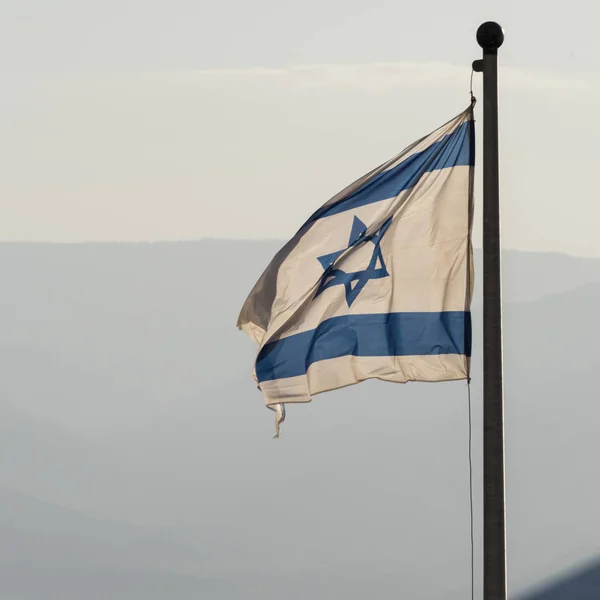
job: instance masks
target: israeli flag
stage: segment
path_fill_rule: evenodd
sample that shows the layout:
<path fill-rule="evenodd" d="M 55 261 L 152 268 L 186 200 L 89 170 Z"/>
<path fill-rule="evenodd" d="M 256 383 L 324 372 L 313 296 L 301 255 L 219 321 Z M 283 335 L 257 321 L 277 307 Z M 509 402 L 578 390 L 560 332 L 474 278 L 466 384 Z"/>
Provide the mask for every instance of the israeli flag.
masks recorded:
<path fill-rule="evenodd" d="M 252 290 L 241 311 L 237 326 L 247 332 L 260 346 L 253 374 L 268 406 L 277 412 L 278 428 L 285 415 L 284 404 L 311 401 L 313 395 L 374 378 L 391 382 L 460 380 L 469 377 L 471 342 L 472 249 L 471 237 L 474 158 L 473 106 L 349 186 L 317 210 L 274 258 Z"/>

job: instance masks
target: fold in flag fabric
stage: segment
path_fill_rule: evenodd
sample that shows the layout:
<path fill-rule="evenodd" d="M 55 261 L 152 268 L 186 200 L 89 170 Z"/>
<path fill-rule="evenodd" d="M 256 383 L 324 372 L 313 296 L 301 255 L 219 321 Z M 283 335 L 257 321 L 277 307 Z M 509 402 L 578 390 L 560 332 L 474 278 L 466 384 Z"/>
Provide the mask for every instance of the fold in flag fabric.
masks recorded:
<path fill-rule="evenodd" d="M 351 385 L 372 378 L 393 382 L 458 380 L 469 378 L 471 346 L 472 247 L 471 237 L 474 160 L 475 155 L 473 105 L 467 110 L 344 189 L 315 212 L 274 258 L 257 282 L 241 309 L 238 324 L 259 346 L 253 375 L 268 407 L 277 412 L 277 434 L 285 415 L 285 403 L 309 402 L 315 394 Z"/>

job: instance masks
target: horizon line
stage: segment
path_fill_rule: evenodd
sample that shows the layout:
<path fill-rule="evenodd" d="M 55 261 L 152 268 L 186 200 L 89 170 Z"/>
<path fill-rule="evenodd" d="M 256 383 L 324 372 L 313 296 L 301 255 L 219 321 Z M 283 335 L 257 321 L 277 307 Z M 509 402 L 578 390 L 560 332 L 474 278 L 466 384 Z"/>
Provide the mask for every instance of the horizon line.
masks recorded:
<path fill-rule="evenodd" d="M 215 237 L 201 237 L 192 239 L 171 240 L 167 239 L 161 240 L 92 240 L 70 241 L 36 240 L 0 240 L 0 246 L 16 245 L 23 246 L 27 245 L 36 246 L 106 246 L 110 245 L 121 246 L 161 245 L 190 244 L 198 244 L 206 242 L 227 243 L 238 243 L 243 242 L 257 244 L 272 243 L 285 244 L 286 240 L 282 238 L 237 238 Z M 595 260 L 600 260 L 600 256 L 590 256 L 571 254 L 565 251 L 545 250 L 524 250 L 512 247 L 501 248 L 502 253 L 542 254 L 559 255 L 573 258 Z M 473 245 L 474 251 L 482 251 L 482 246 Z"/>

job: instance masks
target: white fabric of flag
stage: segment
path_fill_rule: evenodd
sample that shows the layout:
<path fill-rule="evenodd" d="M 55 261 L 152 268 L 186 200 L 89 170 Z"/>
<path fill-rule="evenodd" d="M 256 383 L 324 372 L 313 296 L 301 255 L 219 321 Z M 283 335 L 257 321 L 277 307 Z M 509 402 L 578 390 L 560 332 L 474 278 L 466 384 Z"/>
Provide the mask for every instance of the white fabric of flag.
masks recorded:
<path fill-rule="evenodd" d="M 309 402 L 315 394 L 347 386 L 371 378 L 394 382 L 459 380 L 469 378 L 471 343 L 472 248 L 471 239 L 473 177 L 475 152 L 473 111 L 473 106 L 344 189 L 315 212 L 275 257 L 257 282 L 241 310 L 237 325 L 255 340 L 259 347 L 253 375 L 268 407 L 277 411 L 277 425 L 285 418 L 285 403 Z"/>

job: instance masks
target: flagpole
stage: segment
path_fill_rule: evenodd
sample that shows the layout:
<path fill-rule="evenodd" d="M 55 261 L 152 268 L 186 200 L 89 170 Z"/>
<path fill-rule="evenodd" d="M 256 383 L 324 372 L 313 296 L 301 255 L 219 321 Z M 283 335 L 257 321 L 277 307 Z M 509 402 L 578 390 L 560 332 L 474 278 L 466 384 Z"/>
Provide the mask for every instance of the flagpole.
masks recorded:
<path fill-rule="evenodd" d="M 505 478 L 504 461 L 504 420 L 502 344 L 499 184 L 498 130 L 498 66 L 497 53 L 504 40 L 503 29 L 496 22 L 486 22 L 480 26 L 477 32 L 477 40 L 483 51 L 483 61 L 476 61 L 476 70 L 483 71 L 483 349 L 483 455 L 484 477 L 484 530 L 483 543 L 484 549 L 483 572 L 484 600 L 506 600 L 507 579 L 506 574 Z"/>

